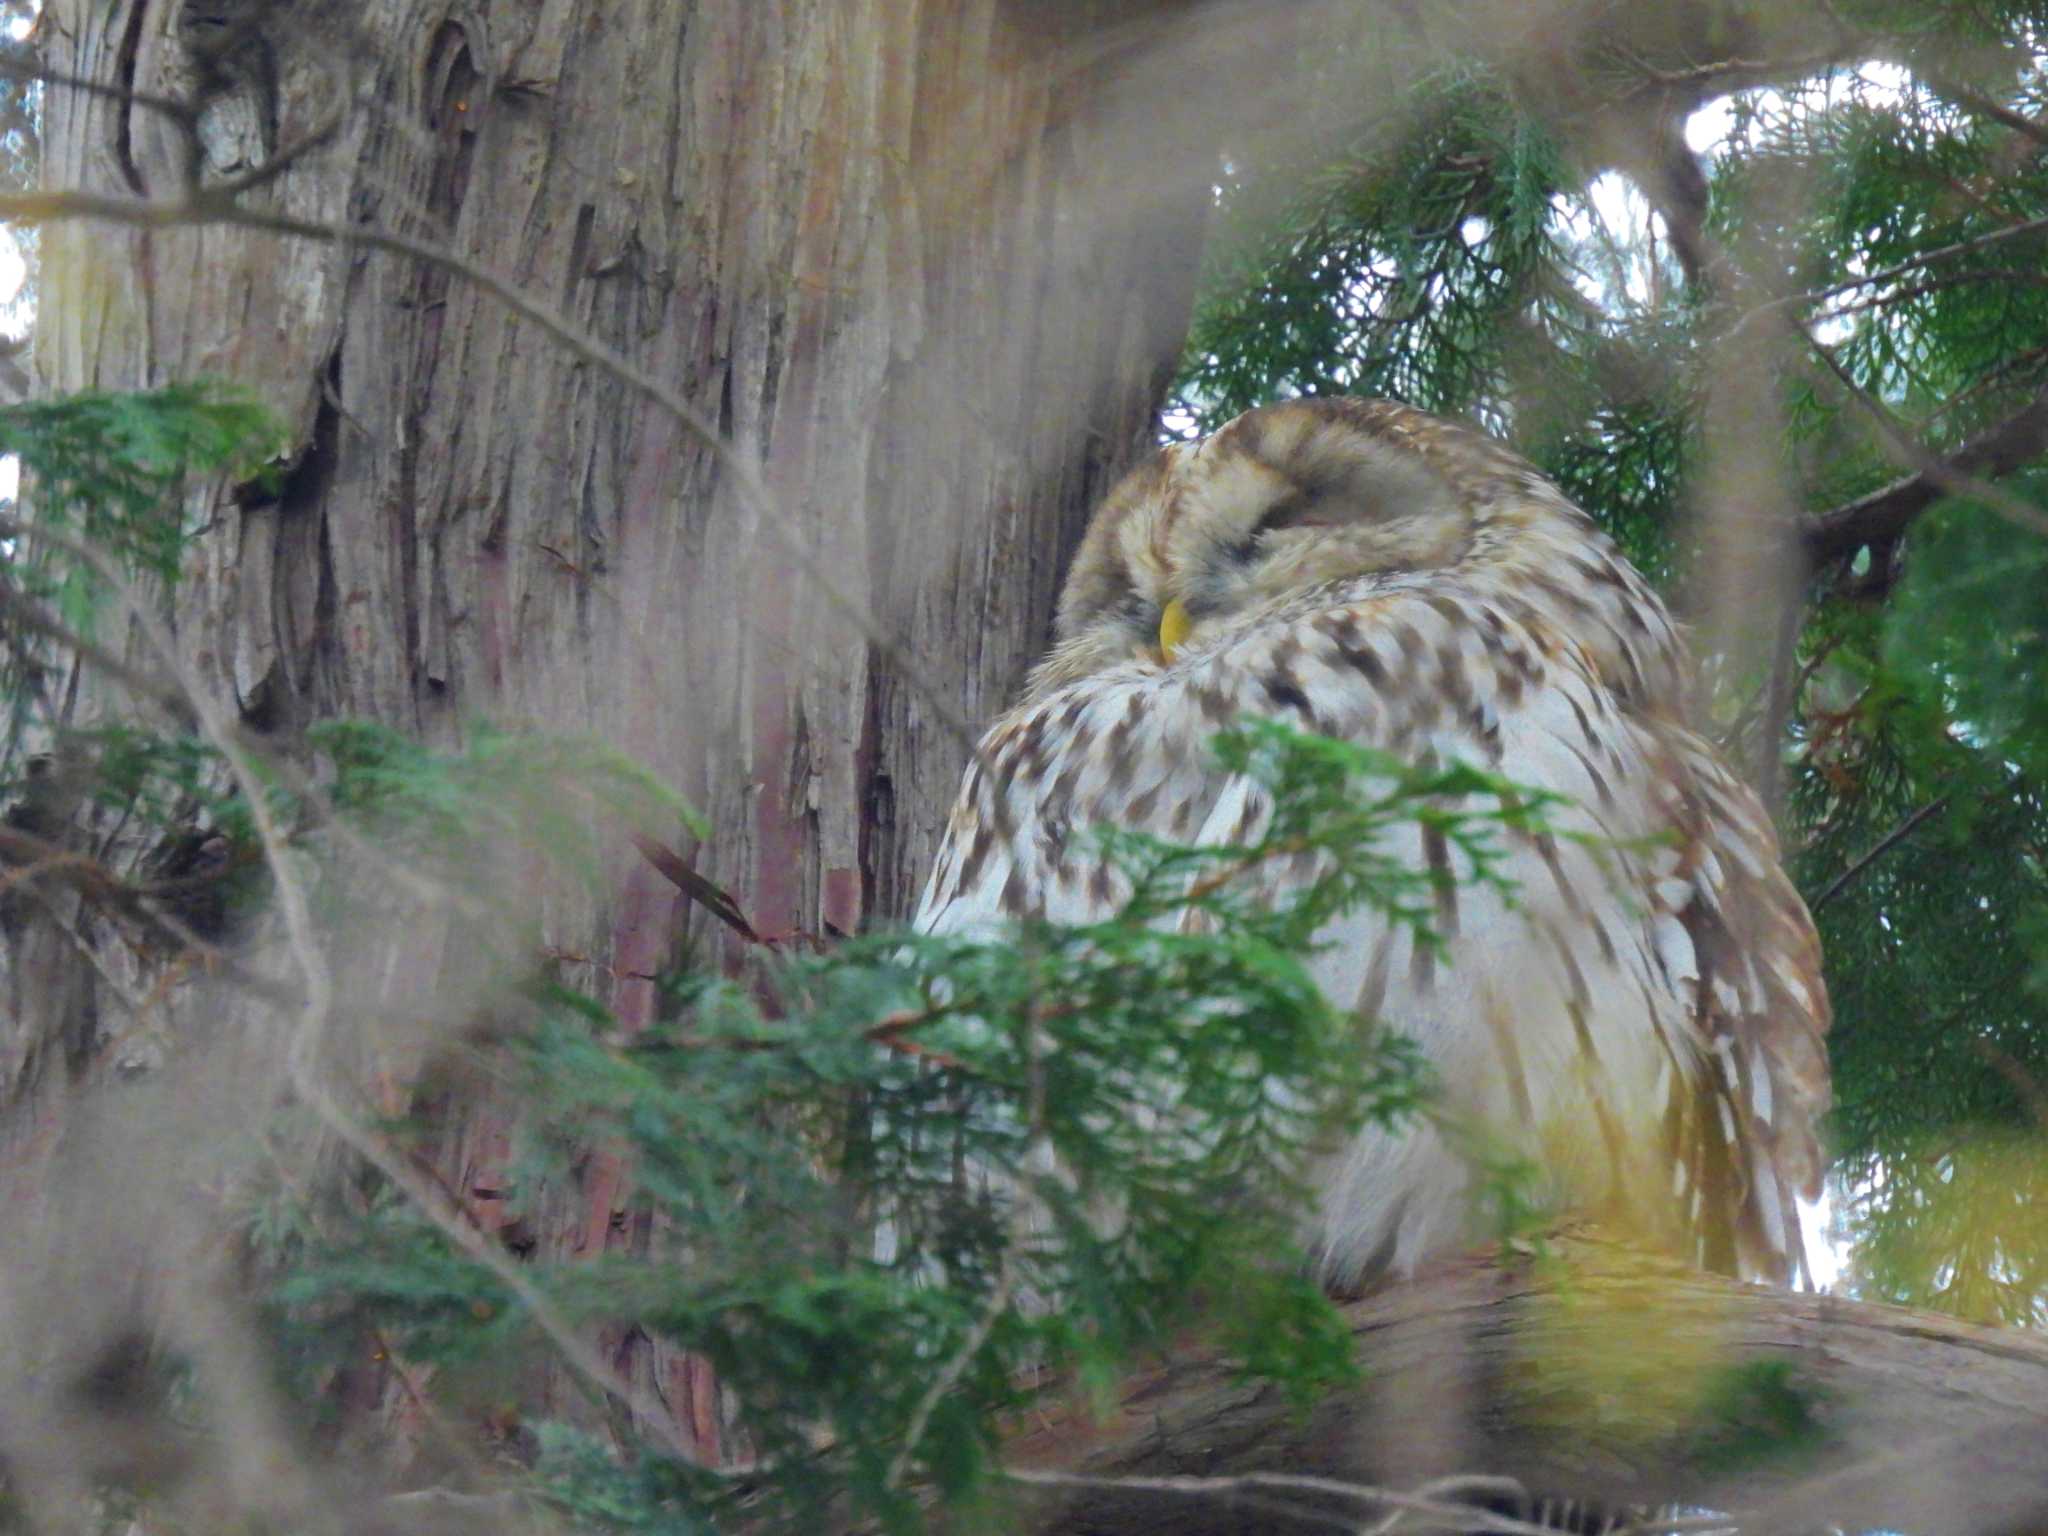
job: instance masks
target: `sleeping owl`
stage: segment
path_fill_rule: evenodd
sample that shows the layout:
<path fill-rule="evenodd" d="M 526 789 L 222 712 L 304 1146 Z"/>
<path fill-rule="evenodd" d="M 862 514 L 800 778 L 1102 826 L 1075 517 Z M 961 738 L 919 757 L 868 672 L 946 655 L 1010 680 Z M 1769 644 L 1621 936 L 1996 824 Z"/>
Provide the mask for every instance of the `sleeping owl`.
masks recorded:
<path fill-rule="evenodd" d="M 978 931 L 1026 917 L 1092 923 L 1116 910 L 1081 830 L 1104 822 L 1192 844 L 1241 839 L 1256 805 L 1207 749 L 1219 727 L 1260 715 L 1413 760 L 1464 761 L 1562 797 L 1545 830 L 1502 834 L 1512 898 L 1482 884 L 1452 887 L 1438 904 L 1439 951 L 1370 910 L 1333 920 L 1311 964 L 1332 1003 L 1409 1035 L 1433 1068 L 1437 1111 L 1393 1129 L 1369 1126 L 1322 1168 L 1310 1241 L 1333 1288 L 1402 1272 L 1484 1234 L 1474 1204 L 1473 1135 L 1541 1169 L 1545 1193 L 1559 1210 L 1603 1215 L 1709 1269 L 1785 1283 L 1801 1265 L 1795 1195 L 1817 1196 L 1821 1165 L 1814 1125 L 1827 1103 L 1825 998 L 1815 929 L 1783 871 L 1763 807 L 1685 718 L 1689 659 L 1662 602 L 1591 521 L 1526 462 L 1484 434 L 1388 401 L 1295 400 L 1247 412 L 1202 441 L 1165 448 L 1116 487 L 1092 519 L 1059 599 L 1055 642 L 968 769 L 915 922 L 923 932 Z M 1409 854 L 1420 867 L 1448 856 L 1418 831 Z"/>

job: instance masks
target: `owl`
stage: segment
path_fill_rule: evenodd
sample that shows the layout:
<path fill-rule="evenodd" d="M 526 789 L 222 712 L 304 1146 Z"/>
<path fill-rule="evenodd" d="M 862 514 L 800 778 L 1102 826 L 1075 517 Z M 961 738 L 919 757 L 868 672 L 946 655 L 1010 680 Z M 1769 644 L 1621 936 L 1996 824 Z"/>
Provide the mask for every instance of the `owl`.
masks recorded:
<path fill-rule="evenodd" d="M 1253 409 L 1200 442 L 1170 446 L 1122 480 L 1093 517 L 1059 598 L 1054 644 L 968 768 L 915 922 L 926 933 L 989 931 L 1017 918 L 1086 923 L 1112 915 L 1120 894 L 1084 832 L 1103 822 L 1183 843 L 1228 843 L 1256 834 L 1264 791 L 1218 766 L 1207 745 L 1219 727 L 1261 716 L 1417 761 L 1463 761 L 1562 797 L 1544 826 L 1499 834 L 1512 893 L 1465 883 L 1439 896 L 1436 949 L 1370 910 L 1334 919 L 1312 964 L 1330 1002 L 1409 1036 L 1433 1069 L 1436 1109 L 1393 1129 L 1369 1126 L 1322 1168 L 1309 1241 L 1333 1289 L 1400 1273 L 1485 1235 L 1475 1200 L 1475 1141 L 1536 1165 L 1555 1209 L 1604 1217 L 1709 1269 L 1788 1284 L 1803 1265 L 1794 1195 L 1817 1196 L 1821 1165 L 1814 1124 L 1827 1105 L 1827 1005 L 1814 926 L 1782 869 L 1764 808 L 1686 719 L 1689 659 L 1658 596 L 1587 517 L 1522 458 L 1479 432 L 1389 401 L 1315 398 Z M 1408 858 L 1454 876 L 1443 843 L 1414 828 Z M 1304 873 L 1278 860 L 1259 874 L 1277 897 Z"/>
<path fill-rule="evenodd" d="M 277 7 L 252 0 L 185 0 L 176 13 L 176 26 L 190 88 L 192 133 L 205 171 L 219 177 L 262 167 L 275 141 L 277 125 L 278 66 L 274 47 L 265 30 L 265 22 L 275 22 Z"/>

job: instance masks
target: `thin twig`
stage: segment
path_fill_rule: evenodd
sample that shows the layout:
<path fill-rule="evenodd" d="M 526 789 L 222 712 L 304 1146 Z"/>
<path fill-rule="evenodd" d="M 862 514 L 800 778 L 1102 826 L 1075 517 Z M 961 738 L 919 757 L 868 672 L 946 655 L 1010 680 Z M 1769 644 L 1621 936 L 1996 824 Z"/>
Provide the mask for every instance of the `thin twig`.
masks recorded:
<path fill-rule="evenodd" d="M 2048 230 L 2048 216 L 2043 216 L 1932 250 L 1888 268 L 1827 287 L 1766 301 L 1747 312 L 1741 322 L 1745 324 L 1762 315 L 1797 306 L 1819 303 L 1837 295 L 1881 284 L 1941 261 L 2021 235 Z"/>
<path fill-rule="evenodd" d="M 85 895 L 103 896 L 109 893 L 131 896 L 133 891 L 90 855 L 71 849 L 0 822 L 0 861 L 7 865 L 0 869 L 0 897 L 16 885 L 32 882 L 42 875 L 64 871 L 71 876 L 66 882 Z M 13 856 L 26 855 L 26 863 L 11 864 Z"/>
<path fill-rule="evenodd" d="M 2017 286 L 2048 286 L 2048 272 L 2002 268 L 1951 273 L 1884 294 L 1876 295 L 1822 311 L 1810 317 L 1813 323 L 1820 323 L 1845 318 L 1854 314 L 1970 284 L 1994 281 Z"/>
<path fill-rule="evenodd" d="M 20 593 L 13 583 L 0 572 L 0 613 L 26 631 L 57 642 L 116 679 L 138 696 L 176 715 L 189 713 L 183 693 L 173 685 L 132 665 L 114 652 L 83 635 Z M 43 525 L 0 517 L 0 538 L 34 537 L 61 544 L 61 538 Z"/>
<path fill-rule="evenodd" d="M 125 881 L 97 858 L 0 823 L 0 861 L 19 857 L 27 861 L 0 874 L 0 893 L 42 874 L 56 874 L 99 913 L 138 925 L 153 938 L 170 941 L 213 971 L 224 974 L 255 996 L 285 1006 L 298 1007 L 302 994 L 289 986 L 254 973 L 191 928 L 163 905 L 155 891 Z"/>
<path fill-rule="evenodd" d="M 237 726 L 237 734 L 244 744 L 262 752 L 290 791 L 305 800 L 320 831 L 432 908 L 452 904 L 465 918 L 484 919 L 492 915 L 486 903 L 452 880 L 441 880 L 419 874 L 409 863 L 393 856 L 357 830 L 305 770 L 283 753 L 271 750 L 268 744 Z"/>
<path fill-rule="evenodd" d="M 306 992 L 301 1004 L 301 1027 L 291 1053 L 297 1058 L 324 1029 L 334 998 L 331 973 L 316 937 L 310 905 L 303 888 L 287 865 L 288 840 L 278 823 L 263 782 L 238 736 L 204 687 L 187 672 L 172 635 L 107 556 L 86 541 L 56 535 L 67 549 L 91 565 L 174 677 L 201 730 L 221 754 L 243 798 L 276 886 L 292 951 Z M 38 536 L 52 538 L 52 531 L 38 528 Z"/>
<path fill-rule="evenodd" d="M 1780 58 L 1725 58 L 1681 69 L 1658 69 L 1637 53 L 1615 50 L 1626 65 L 1639 72 L 1640 77 L 1626 94 L 1635 95 L 1651 89 L 1687 88 L 1689 93 L 1704 96 L 1722 94 L 1724 90 L 1746 88 L 1746 85 L 1807 74 L 1822 68 L 1836 67 L 1854 56 L 1848 40 L 1839 41 L 1826 48 Z M 1745 81 L 1745 87 L 1731 87 L 1726 84 L 1731 78 Z"/>
<path fill-rule="evenodd" d="M 146 1019 L 150 1010 L 147 1000 L 137 996 L 110 970 L 94 947 L 81 935 L 68 917 L 60 911 L 46 893 L 34 892 L 45 918 L 80 958 L 84 959 L 119 1001 L 132 1020 L 140 1023 Z"/>
<path fill-rule="evenodd" d="M 1013 1233 L 1005 1248 L 997 1282 L 962 1342 L 941 1368 L 915 1406 L 904 1435 L 904 1441 L 886 1471 L 883 1487 L 894 1490 L 900 1483 L 935 1411 L 971 1366 L 1012 1301 L 1016 1276 L 1015 1244 L 1019 1234 Z"/>
<path fill-rule="evenodd" d="M 1999 102 L 1967 85 L 1921 70 L 1921 79 L 1938 95 L 1948 97 L 1978 113 L 1994 120 L 2043 146 L 2048 146 L 2048 120 L 2028 116 Z"/>
<path fill-rule="evenodd" d="M 2048 358 L 2048 344 L 2019 351 L 1989 368 L 1970 384 L 1931 407 L 1920 422 L 1924 428 L 1952 414 L 1984 391 Z"/>
<path fill-rule="evenodd" d="M 951 1013 L 951 1008 L 934 1008 L 919 1011 L 901 1010 L 885 1016 L 862 1032 L 860 1038 L 867 1042 L 898 1053 L 915 1057 L 946 1069 L 964 1073 L 973 1070 L 961 1058 L 940 1048 L 927 1045 L 908 1036 L 906 1031 L 927 1025 Z M 676 1042 L 684 1048 L 694 1050 L 721 1050 L 747 1054 L 786 1050 L 790 1043 L 784 1039 L 743 1036 L 703 1036 L 685 1035 Z"/>
<path fill-rule="evenodd" d="M 575 1330 L 497 1242 L 478 1228 L 459 1204 L 422 1176 L 379 1137 L 359 1125 L 353 1116 L 316 1080 L 308 1064 L 294 1064 L 293 1087 L 331 1132 L 383 1175 L 447 1237 L 509 1290 L 570 1364 L 592 1386 L 629 1404 L 635 1399 L 633 1389 Z M 695 1468 L 727 1477 L 754 1476 L 759 1467 L 736 1471 L 709 1461 L 664 1414 L 649 1416 L 665 1430 L 671 1451 Z"/>
<path fill-rule="evenodd" d="M 1486 1474 L 1459 1474 L 1436 1479 L 1413 1490 L 1413 1497 L 1435 1500 L 1468 1500 L 1474 1495 L 1489 1495 L 1514 1500 L 1519 1516 L 1526 1514 L 1530 1500 L 1526 1487 L 1516 1478 Z M 1395 1508 L 1377 1523 L 1363 1530 L 1360 1536 L 1388 1536 L 1415 1511 L 1405 1508 Z"/>
<path fill-rule="evenodd" d="M 1972 1035 L 1969 1042 L 1973 1051 L 2004 1078 L 2026 1107 L 2038 1130 L 2048 1131 L 2048 1092 L 2037 1077 L 2013 1055 L 1989 1039 Z"/>
<path fill-rule="evenodd" d="M 197 113 L 189 100 L 136 89 L 127 85 L 112 85 L 99 80 L 0 54 L 0 78 L 56 85 L 89 95 L 151 110 L 168 118 L 188 137 L 196 135 Z"/>
<path fill-rule="evenodd" d="M 239 174 L 210 184 L 206 190 L 214 197 L 232 198 L 278 179 L 308 155 L 330 144 L 347 121 L 347 111 L 345 106 L 337 109 L 306 133 L 274 152 L 260 164 Z"/>
<path fill-rule="evenodd" d="M 75 635 L 69 628 L 39 613 L 0 582 L 0 610 L 9 611 L 70 644 L 175 715 L 190 714 L 205 729 L 209 716 L 215 731 L 245 740 L 238 727 L 229 727 L 199 694 L 196 681 L 185 677 L 171 638 L 104 554 L 88 542 L 45 524 L 0 520 L 0 535 L 36 539 L 89 563 L 139 625 L 152 645 L 182 679 L 171 683 L 152 676 Z M 87 859 L 82 868 L 91 875 L 96 896 L 142 914 L 216 969 L 226 969 L 241 985 L 270 1000 L 302 1007 L 307 999 L 245 969 L 142 891 L 130 886 L 103 865 Z M 271 822 L 270 810 L 253 776 L 245 782 L 238 774 L 237 785 L 251 800 L 252 816 Z M 0 842 L 33 843 L 51 851 L 59 848 L 16 829 L 0 829 Z M 236 747 L 223 747 L 224 758 Z"/>
<path fill-rule="evenodd" d="M 1809 905 L 1810 912 L 1816 912 L 1851 883 L 1879 858 L 1906 838 L 1921 824 L 1946 807 L 1951 796 L 1944 794 L 1915 811 L 1834 879 Z"/>
<path fill-rule="evenodd" d="M 1681 1536 L 1685 1533 L 1704 1532 L 1724 1533 L 1728 1536 L 1739 1536 L 1741 1526 L 1733 1517 L 1724 1513 L 1713 1513 L 1679 1516 L 1654 1513 L 1615 1527 L 1607 1536 Z"/>

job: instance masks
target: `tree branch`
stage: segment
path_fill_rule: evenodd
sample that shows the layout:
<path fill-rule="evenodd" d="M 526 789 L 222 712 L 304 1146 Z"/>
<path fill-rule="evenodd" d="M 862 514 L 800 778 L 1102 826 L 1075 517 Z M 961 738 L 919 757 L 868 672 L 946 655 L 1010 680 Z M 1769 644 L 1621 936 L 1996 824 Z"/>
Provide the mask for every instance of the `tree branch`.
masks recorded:
<path fill-rule="evenodd" d="M 1817 912 L 1857 878 L 1878 859 L 1909 836 L 1918 826 L 1946 807 L 1951 797 L 1944 794 L 1916 810 L 1838 876 L 1810 902 L 1808 911 Z"/>
<path fill-rule="evenodd" d="M 1921 71 L 1921 78 L 1933 92 L 1992 119 L 2043 146 L 2048 148 L 2048 120 L 2028 116 L 1997 101 L 1972 87 L 1941 75 Z"/>
<path fill-rule="evenodd" d="M 244 797 L 278 895 L 289 949 L 299 970 L 304 991 L 285 1055 L 287 1074 L 296 1093 L 330 1133 L 383 1176 L 454 1245 L 507 1289 L 572 1367 L 592 1388 L 631 1403 L 633 1388 L 583 1336 L 493 1235 L 479 1228 L 457 1197 L 420 1169 L 329 1089 L 319 1069 L 318 1047 L 331 1023 L 337 994 L 329 958 L 315 923 L 310 895 L 293 864 L 290 845 L 235 725 L 226 719 L 198 679 L 184 666 L 170 632 L 107 558 L 85 543 L 71 546 L 93 566 L 184 693 L 202 732 L 221 754 Z M 750 1473 L 714 1465 L 665 1416 L 659 1419 L 675 1455 L 701 1470 L 736 1479 Z"/>
<path fill-rule="evenodd" d="M 1016 1482 L 1040 1487 L 1082 1491 L 1148 1494 L 1207 1501 L 1228 1507 L 1239 1502 L 1245 1493 L 1258 1490 L 1315 1495 L 1333 1502 L 1327 1505 L 1289 1507 L 1296 1520 L 1314 1520 L 1332 1531 L 1358 1532 L 1360 1516 L 1385 1511 L 1429 1516 L 1428 1530 L 1498 1533 L 1502 1536 L 1557 1536 L 1557 1528 L 1505 1515 L 1487 1505 L 1458 1501 L 1454 1495 L 1476 1484 L 1482 1492 L 1521 1492 L 1513 1479 L 1492 1477 L 1452 1477 L 1428 1484 L 1412 1493 L 1327 1477 L 1261 1471 L 1233 1476 L 1092 1476 L 1036 1469 L 1006 1468 L 1003 1475 Z"/>
<path fill-rule="evenodd" d="M 2048 535 L 2048 517 L 1988 483 L 2048 452 L 2048 387 L 2016 415 L 1944 458 L 1929 454 L 1840 369 L 1835 360 L 1788 311 L 1887 282 L 1933 264 L 2026 233 L 2048 230 L 2048 215 L 1935 249 L 1881 271 L 1826 288 L 1773 299 L 1749 309 L 1732 329 L 1738 331 L 1765 319 L 1783 317 L 1790 332 L 1811 344 L 1859 402 L 1872 413 L 1887 441 L 1913 468 L 1911 477 L 1810 520 L 1798 538 L 1809 565 L 1819 566 L 1854 553 L 1860 546 L 1894 541 L 1920 512 L 1945 495 L 1966 495 L 1985 501 L 2010 520 Z M 1646 124 L 1649 148 L 1636 156 L 1630 173 L 1665 222 L 1673 250 L 1693 287 L 1728 295 L 1732 273 L 1727 255 L 1705 229 L 1709 189 L 1673 118 L 1667 113 Z M 1836 312 L 1845 313 L 1876 301 L 1859 301 Z M 2024 120 L 2037 135 L 2040 127 Z"/>
<path fill-rule="evenodd" d="M 2048 538 L 2048 514 L 1999 487 L 1971 474 L 1947 468 L 1916 440 L 1911 429 L 1899 420 L 1890 409 L 1856 382 L 1830 349 L 1806 331 L 1807 342 L 1851 398 L 1869 416 L 1895 459 L 1929 476 L 1945 493 L 1977 499 L 2018 527 Z"/>
<path fill-rule="evenodd" d="M 174 124 L 181 134 L 189 138 L 196 137 L 197 113 L 192 102 L 185 99 L 137 89 L 129 85 L 114 85 L 82 75 L 55 69 L 40 62 L 0 53 L 0 78 L 52 85 L 156 112 Z"/>
<path fill-rule="evenodd" d="M 1809 304 L 1816 304 L 1841 294 L 1879 285 L 1947 259 L 1989 246 L 2022 235 L 2048 230 L 2048 216 L 2042 216 L 1935 249 L 1880 271 L 1822 288 L 1769 300 L 1745 317 L 1745 322 L 1759 314 Z"/>
<path fill-rule="evenodd" d="M 2003 422 L 1944 457 L 1928 457 L 1911 476 L 1812 518 L 1801 536 L 1806 557 L 1815 567 L 1849 556 L 1865 545 L 1881 545 L 1897 539 L 1927 507 L 1949 494 L 1982 495 L 1983 480 L 2003 476 L 2048 453 L 2048 386 L 2044 386 L 2027 405 Z"/>
<path fill-rule="evenodd" d="M 1017 1529 L 1220 1536 L 1253 1528 L 1231 1495 L 1264 1487 L 1320 1507 L 1307 1521 L 1259 1529 L 1364 1531 L 1375 1498 L 1383 1510 L 1432 1491 L 1428 1478 L 1478 1466 L 1538 1496 L 1575 1497 L 1582 1511 L 1620 1519 L 1642 1509 L 1728 1510 L 1721 1530 L 1938 1529 L 1961 1536 L 2034 1528 L 2047 1513 L 2038 1432 L 2048 1405 L 2048 1341 L 2030 1332 L 1979 1327 L 1935 1314 L 1743 1285 L 1604 1242 L 1581 1228 L 1553 1235 L 1544 1260 L 1469 1254 L 1344 1308 L 1364 1380 L 1299 1415 L 1281 1393 L 1246 1387 L 1231 1361 L 1192 1348 L 1130 1383 L 1111 1401 L 1050 1391 L 1005 1447 L 1005 1465 L 1042 1488 L 1046 1500 Z M 1493 1531 L 1510 1529 L 1492 1495 Z"/>
<path fill-rule="evenodd" d="M 2015 286 L 2048 286 L 2048 272 L 2006 268 L 1955 272 L 1932 278 L 1886 294 L 1873 295 L 1821 311 L 1811 318 L 1815 322 L 1835 321 L 1855 314 L 1975 283 L 1994 282 Z"/>

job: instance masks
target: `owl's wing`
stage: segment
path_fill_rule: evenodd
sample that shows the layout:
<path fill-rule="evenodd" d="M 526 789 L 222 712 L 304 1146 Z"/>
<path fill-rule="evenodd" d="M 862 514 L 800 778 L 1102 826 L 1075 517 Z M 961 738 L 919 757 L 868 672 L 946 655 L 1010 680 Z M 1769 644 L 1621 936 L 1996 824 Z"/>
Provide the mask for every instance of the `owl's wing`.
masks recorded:
<path fill-rule="evenodd" d="M 1363 582 L 1230 633 L 1164 667 L 1135 662 L 1035 699 L 996 723 L 966 777 L 916 920 L 925 932 L 977 931 L 1023 916 L 1087 923 L 1113 914 L 1124 893 L 1082 833 L 1103 822 L 1182 842 L 1229 843 L 1256 836 L 1268 812 L 1261 788 L 1217 767 L 1209 738 L 1246 716 L 1264 716 L 1409 758 L 1462 759 L 1564 798 L 1549 831 L 1502 835 L 1502 867 L 1517 897 L 1468 883 L 1457 850 L 1411 826 L 1403 851 L 1416 867 L 1446 868 L 1457 882 L 1438 904 L 1442 958 L 1369 910 L 1337 920 L 1313 966 L 1327 997 L 1412 1035 L 1438 1070 L 1444 1112 L 1396 1134 L 1371 1129 L 1329 1169 L 1319 1241 L 1333 1280 L 1388 1266 L 1403 1270 L 1470 1237 L 1474 1165 L 1531 1159 L 1562 1204 L 1612 1213 L 1714 1268 L 1782 1279 L 1799 1253 L 1790 1190 L 1810 1190 L 1820 1165 L 1812 1126 L 1826 1095 L 1818 1043 L 1827 1021 L 1812 927 L 1782 874 L 1763 812 L 1696 736 L 1625 706 L 1589 652 L 1547 628 L 1538 611 L 1496 594 L 1459 593 L 1419 577 Z M 1280 894 L 1303 873 L 1277 864 L 1250 874 Z"/>
<path fill-rule="evenodd" d="M 1685 893 L 1677 914 L 1691 937 L 1698 963 L 1697 1028 L 1709 1045 L 1715 1103 L 1727 1102 L 1734 1129 L 1693 1127 L 1693 1147 L 1680 1149 L 1681 1162 L 1715 1175 L 1717 1147 L 1730 1144 L 1736 1153 L 1726 1188 L 1703 1192 L 1702 1203 L 1736 1202 L 1744 1218 L 1736 1227 L 1740 1271 L 1789 1282 L 1804 1265 L 1795 1200 L 1819 1198 L 1824 1164 L 1815 1127 L 1830 1103 L 1826 1035 L 1830 1019 L 1819 940 L 1808 911 L 1779 863 L 1777 841 L 1765 809 L 1750 788 L 1735 778 L 1709 745 L 1688 733 L 1670 732 L 1680 764 L 1672 779 L 1688 791 L 1676 817 Z"/>

